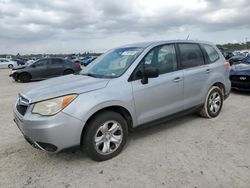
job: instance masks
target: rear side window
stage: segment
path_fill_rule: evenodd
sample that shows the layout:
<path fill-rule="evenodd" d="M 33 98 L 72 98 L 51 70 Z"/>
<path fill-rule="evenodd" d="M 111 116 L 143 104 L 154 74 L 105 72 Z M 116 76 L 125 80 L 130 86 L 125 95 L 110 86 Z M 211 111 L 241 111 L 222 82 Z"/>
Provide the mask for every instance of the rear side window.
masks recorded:
<path fill-rule="evenodd" d="M 204 64 L 204 60 L 202 52 L 198 44 L 178 44 L 180 51 L 180 56 L 182 68 L 185 68 L 183 69 L 199 66 Z"/>
<path fill-rule="evenodd" d="M 54 65 L 59 65 L 63 64 L 63 60 L 61 59 L 51 59 L 51 64 Z"/>
<path fill-rule="evenodd" d="M 202 46 L 206 52 L 208 57 L 209 62 L 212 63 L 218 60 L 219 59 L 219 55 L 217 51 L 210 45 L 204 44 L 202 44 Z"/>

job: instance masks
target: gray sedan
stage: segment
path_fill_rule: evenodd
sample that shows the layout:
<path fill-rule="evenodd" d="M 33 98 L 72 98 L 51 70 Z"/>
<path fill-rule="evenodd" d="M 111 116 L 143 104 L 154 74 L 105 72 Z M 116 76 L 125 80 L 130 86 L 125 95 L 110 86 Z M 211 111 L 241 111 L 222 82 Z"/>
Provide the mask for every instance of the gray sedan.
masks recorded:
<path fill-rule="evenodd" d="M 12 74 L 9 76 L 11 77 L 16 81 L 20 80 L 22 82 L 28 82 L 32 80 L 40 80 L 48 78 L 55 77 L 68 74 L 79 73 L 81 70 L 81 65 L 72 62 L 64 59 L 58 58 L 44 58 L 39 60 L 24 67 L 13 69 Z"/>

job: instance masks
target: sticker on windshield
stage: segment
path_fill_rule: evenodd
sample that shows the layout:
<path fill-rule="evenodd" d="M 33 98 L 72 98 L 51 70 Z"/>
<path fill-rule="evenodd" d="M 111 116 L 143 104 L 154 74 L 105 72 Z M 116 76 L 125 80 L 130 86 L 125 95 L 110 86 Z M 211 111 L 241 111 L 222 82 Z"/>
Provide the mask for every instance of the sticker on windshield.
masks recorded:
<path fill-rule="evenodd" d="M 137 52 L 135 51 L 125 51 L 120 55 L 127 56 L 132 56 L 136 55 Z"/>

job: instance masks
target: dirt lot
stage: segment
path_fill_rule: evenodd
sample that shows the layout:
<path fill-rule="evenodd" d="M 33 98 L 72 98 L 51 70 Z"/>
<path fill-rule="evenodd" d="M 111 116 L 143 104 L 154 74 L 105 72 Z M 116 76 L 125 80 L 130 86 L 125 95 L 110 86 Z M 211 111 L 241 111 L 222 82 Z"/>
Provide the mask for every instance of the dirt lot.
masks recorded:
<path fill-rule="evenodd" d="M 122 153 L 117 157 L 111 160 L 104 162 L 95 162 L 91 160 L 83 153 L 79 149 L 74 152 L 70 151 L 54 154 L 49 154 L 32 148 L 24 139 L 22 135 L 12 120 L 12 107 L 16 99 L 18 93 L 29 84 L 15 83 L 9 76 L 10 70 L 0 70 L 0 89 L 1 93 L 0 106 L 0 187 L 112 187 L 205 187 L 250 187 L 250 94 L 238 93 L 233 92 L 229 98 L 224 104 L 222 112 L 218 118 L 208 120 L 200 118 L 195 115 L 190 115 L 167 123 L 167 124 L 149 128 L 130 134 L 128 144 Z"/>

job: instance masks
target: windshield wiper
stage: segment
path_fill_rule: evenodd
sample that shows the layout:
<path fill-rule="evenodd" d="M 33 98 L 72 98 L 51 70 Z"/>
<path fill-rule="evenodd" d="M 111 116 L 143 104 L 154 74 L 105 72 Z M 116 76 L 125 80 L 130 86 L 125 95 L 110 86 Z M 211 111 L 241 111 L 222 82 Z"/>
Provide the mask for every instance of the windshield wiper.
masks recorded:
<path fill-rule="evenodd" d="M 95 74 L 89 73 L 85 73 L 81 75 L 86 76 L 88 76 L 96 78 L 97 76 Z"/>

